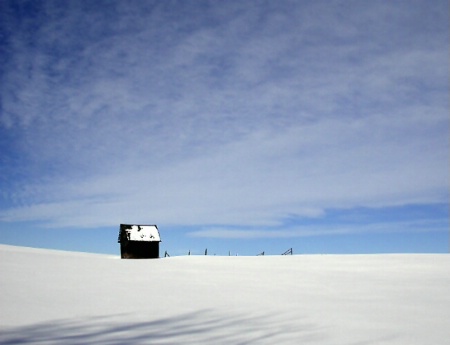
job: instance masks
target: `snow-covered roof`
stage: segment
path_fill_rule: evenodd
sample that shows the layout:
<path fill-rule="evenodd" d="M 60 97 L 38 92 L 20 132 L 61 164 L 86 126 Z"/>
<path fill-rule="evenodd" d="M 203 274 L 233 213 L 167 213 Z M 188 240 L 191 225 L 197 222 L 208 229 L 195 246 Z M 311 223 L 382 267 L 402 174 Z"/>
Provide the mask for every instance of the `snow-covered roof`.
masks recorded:
<path fill-rule="evenodd" d="M 160 235 L 158 229 L 156 225 L 135 225 L 121 224 L 120 231 L 124 231 L 129 241 L 138 241 L 157 242 L 161 242 Z M 120 241 L 120 233 L 119 235 L 119 243 Z"/>

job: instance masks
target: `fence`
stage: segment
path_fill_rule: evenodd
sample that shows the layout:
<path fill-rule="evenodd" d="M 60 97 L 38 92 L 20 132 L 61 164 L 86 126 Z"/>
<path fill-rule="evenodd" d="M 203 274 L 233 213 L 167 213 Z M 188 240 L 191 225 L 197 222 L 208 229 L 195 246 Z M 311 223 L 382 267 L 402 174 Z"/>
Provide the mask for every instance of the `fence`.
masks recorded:
<path fill-rule="evenodd" d="M 293 255 L 293 248 L 291 248 L 289 249 L 280 255 Z M 262 251 L 262 252 L 256 255 L 257 256 L 263 256 L 265 255 L 265 251 Z M 166 249 L 164 256 L 165 257 L 170 257 L 170 256 Z M 206 248 L 204 252 L 204 255 L 208 255 L 208 249 Z M 191 250 L 189 250 L 188 253 L 189 257 L 191 254 Z M 231 251 L 229 251 L 228 254 L 228 256 L 231 256 Z M 237 254 L 236 255 L 237 257 Z"/>
<path fill-rule="evenodd" d="M 293 255 L 293 250 L 291 247 L 290 249 L 286 251 L 282 254 L 280 255 Z"/>

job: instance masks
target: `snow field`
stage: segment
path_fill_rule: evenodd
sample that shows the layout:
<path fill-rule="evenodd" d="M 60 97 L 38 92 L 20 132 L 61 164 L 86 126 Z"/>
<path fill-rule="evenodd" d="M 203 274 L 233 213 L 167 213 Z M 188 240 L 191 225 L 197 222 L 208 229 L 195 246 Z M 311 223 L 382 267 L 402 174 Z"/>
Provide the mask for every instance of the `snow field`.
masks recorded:
<path fill-rule="evenodd" d="M 439 254 L 355 255 L 306 255 L 243 257 L 195 256 L 173 257 L 156 260 L 122 260 L 112 256 L 35 249 L 0 245 L 0 344 L 282 344 L 445 344 L 450 336 L 448 324 L 450 317 L 450 256 Z"/>

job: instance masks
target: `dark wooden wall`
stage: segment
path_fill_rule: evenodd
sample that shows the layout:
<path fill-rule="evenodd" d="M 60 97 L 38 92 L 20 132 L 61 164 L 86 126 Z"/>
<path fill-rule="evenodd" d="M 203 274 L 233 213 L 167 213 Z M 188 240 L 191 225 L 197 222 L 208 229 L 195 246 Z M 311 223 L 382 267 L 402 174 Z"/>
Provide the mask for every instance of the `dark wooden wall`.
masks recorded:
<path fill-rule="evenodd" d="M 159 258 L 159 242 L 134 241 L 122 240 L 120 244 L 121 244 L 121 259 L 148 259 Z"/>

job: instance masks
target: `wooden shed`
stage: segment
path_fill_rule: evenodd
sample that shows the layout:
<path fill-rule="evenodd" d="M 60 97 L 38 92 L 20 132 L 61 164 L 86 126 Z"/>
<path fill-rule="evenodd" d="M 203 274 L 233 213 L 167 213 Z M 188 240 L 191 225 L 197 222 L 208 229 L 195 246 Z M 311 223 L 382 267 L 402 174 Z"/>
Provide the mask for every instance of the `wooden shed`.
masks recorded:
<path fill-rule="evenodd" d="M 123 259 L 142 259 L 159 258 L 159 245 L 161 241 L 158 229 L 156 225 L 121 224 L 119 233 L 118 242 L 120 243 L 121 257 Z"/>

